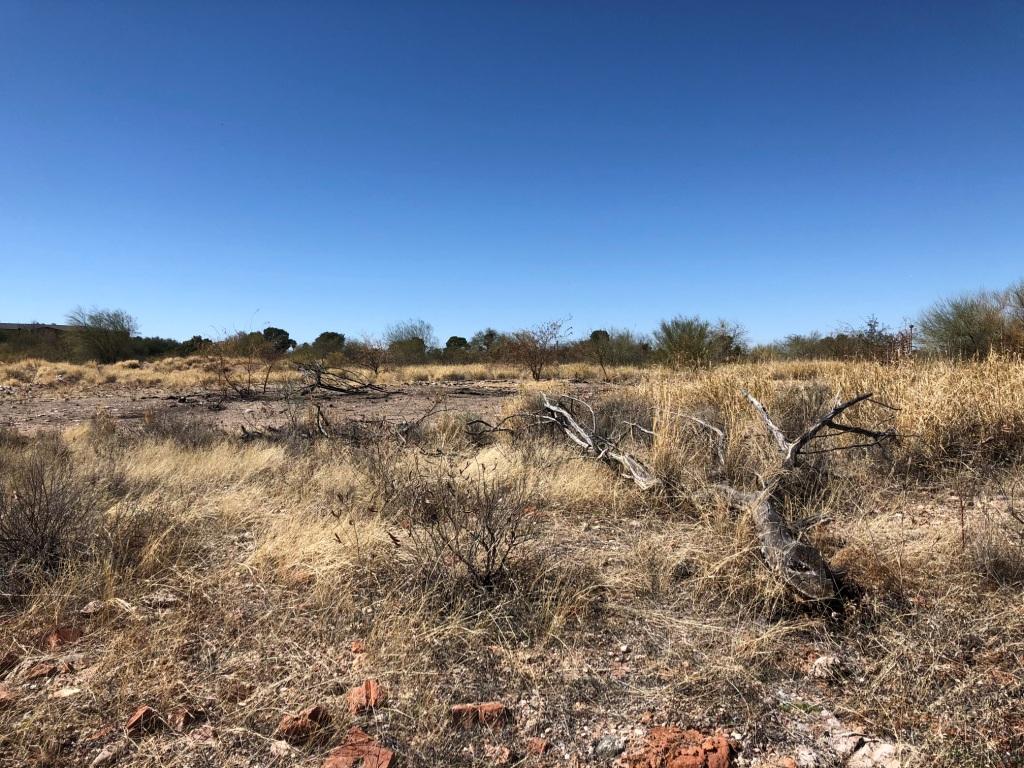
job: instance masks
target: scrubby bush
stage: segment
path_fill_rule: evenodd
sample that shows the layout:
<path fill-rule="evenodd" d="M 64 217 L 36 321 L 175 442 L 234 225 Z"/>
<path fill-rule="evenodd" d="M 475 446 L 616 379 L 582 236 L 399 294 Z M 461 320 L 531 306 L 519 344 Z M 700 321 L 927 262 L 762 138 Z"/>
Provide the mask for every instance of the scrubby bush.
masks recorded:
<path fill-rule="evenodd" d="M 413 364 L 426 362 L 428 351 L 434 349 L 438 344 L 431 325 L 423 320 L 409 320 L 389 327 L 385 333 L 384 340 L 390 359 L 399 364 Z"/>
<path fill-rule="evenodd" d="M 751 351 L 754 358 L 759 360 L 782 359 L 830 359 L 853 360 L 886 360 L 892 357 L 900 336 L 874 318 L 870 317 L 861 327 L 839 330 L 827 335 L 814 332 L 807 334 L 791 334 L 782 341 L 760 346 Z"/>
<path fill-rule="evenodd" d="M 369 336 L 364 336 L 361 340 L 348 342 L 345 346 L 344 357 L 348 362 L 368 369 L 378 375 L 390 358 L 387 347 L 377 339 Z"/>
<path fill-rule="evenodd" d="M 238 332 L 220 341 L 210 349 L 216 361 L 215 373 L 225 393 L 249 399 L 259 394 L 265 394 L 273 371 L 284 358 L 287 348 L 283 339 L 275 333 L 270 334 L 254 332 Z M 268 327 L 267 331 L 278 331 Z"/>
<path fill-rule="evenodd" d="M 662 321 L 654 334 L 657 349 L 663 360 L 671 365 L 690 366 L 705 366 L 734 361 L 742 355 L 745 349 L 745 334 L 740 326 L 721 320 L 714 324 L 697 316 L 685 317 L 680 316 L 666 321 Z"/>
<path fill-rule="evenodd" d="M 71 455 L 66 445 L 55 434 L 34 439 L 20 450 L 6 451 L 0 463 L 0 568 L 7 570 L 19 562 L 37 566 L 45 570 L 52 570 L 73 555 L 89 532 L 96 518 L 95 500 L 73 471 Z"/>
<path fill-rule="evenodd" d="M 507 338 L 502 345 L 503 354 L 510 361 L 527 369 L 534 380 L 539 381 L 542 377 L 545 369 L 557 362 L 560 350 L 568 329 L 564 327 L 563 321 L 556 320 L 540 324 L 534 328 L 517 331 Z"/>
<path fill-rule="evenodd" d="M 81 359 L 92 360 L 101 363 L 111 363 L 132 356 L 132 338 L 137 329 L 136 319 L 123 310 L 93 309 L 86 310 L 80 307 L 68 314 L 67 321 L 71 328 L 71 340 Z"/>
<path fill-rule="evenodd" d="M 1024 281 L 1007 290 L 998 292 L 983 291 L 940 300 L 924 312 L 919 321 L 922 341 L 926 349 L 945 356 L 963 358 L 979 358 L 998 351 L 1010 352 L 1024 350 Z"/>
<path fill-rule="evenodd" d="M 415 545 L 415 554 L 431 578 L 453 569 L 482 589 L 493 587 L 519 550 L 536 535 L 530 488 L 524 480 L 492 476 L 480 465 L 461 472 L 450 467 L 436 476 L 421 478 L 419 483 L 409 485 L 410 498 L 406 499 L 408 528 Z"/>

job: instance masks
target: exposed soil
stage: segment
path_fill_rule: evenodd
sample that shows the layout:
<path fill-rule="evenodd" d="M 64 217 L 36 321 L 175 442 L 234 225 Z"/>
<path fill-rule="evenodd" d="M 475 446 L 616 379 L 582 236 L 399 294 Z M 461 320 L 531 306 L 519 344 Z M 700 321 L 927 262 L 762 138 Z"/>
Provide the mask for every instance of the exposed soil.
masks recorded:
<path fill-rule="evenodd" d="M 267 396 L 248 400 L 226 397 L 216 391 L 178 392 L 160 388 L 128 388 L 117 384 L 72 391 L 31 385 L 0 388 L 0 427 L 30 433 L 51 429 L 61 429 L 87 421 L 100 414 L 119 421 L 129 421 L 162 415 L 179 414 L 214 425 L 228 432 L 236 433 L 242 428 L 276 428 L 284 426 L 297 409 L 304 409 L 307 403 L 301 398 L 290 402 L 281 391 L 271 391 Z M 386 387 L 383 393 L 350 394 L 322 393 L 315 397 L 331 424 L 359 421 L 386 420 L 396 422 L 416 420 L 433 408 L 471 414 L 489 420 L 498 417 L 506 400 L 520 392 L 515 382 L 484 379 L 484 381 L 395 385 Z M 615 385 L 558 382 L 551 385 L 560 389 L 567 387 L 573 395 L 588 397 Z"/>

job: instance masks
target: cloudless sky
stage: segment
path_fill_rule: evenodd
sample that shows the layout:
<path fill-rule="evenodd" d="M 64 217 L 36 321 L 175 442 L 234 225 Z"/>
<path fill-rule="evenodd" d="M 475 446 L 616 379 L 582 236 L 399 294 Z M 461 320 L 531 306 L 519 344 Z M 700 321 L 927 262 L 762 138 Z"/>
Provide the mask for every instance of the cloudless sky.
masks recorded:
<path fill-rule="evenodd" d="M 507 330 L 567 316 L 576 333 L 612 326 L 647 332 L 662 318 L 693 313 L 741 322 L 756 341 L 878 317 L 896 326 L 940 296 L 981 287 L 998 288 L 1024 276 L 1024 3 L 1012 2 L 603 2 L 597 1 L 415 2 L 64 2 L 0 0 L 0 322 L 59 321 L 76 305 L 122 308 L 138 317 L 143 334 L 179 337 L 279 324 L 303 341 L 326 329 L 360 335 L 415 316 L 432 322 L 441 340 L 492 326 Z"/>

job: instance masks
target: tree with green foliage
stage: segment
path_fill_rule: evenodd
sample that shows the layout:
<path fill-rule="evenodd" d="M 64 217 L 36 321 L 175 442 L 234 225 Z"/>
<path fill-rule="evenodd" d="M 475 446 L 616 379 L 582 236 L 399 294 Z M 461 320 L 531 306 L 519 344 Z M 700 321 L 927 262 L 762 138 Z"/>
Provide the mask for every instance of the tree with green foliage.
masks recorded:
<path fill-rule="evenodd" d="M 132 337 L 137 331 L 137 324 L 135 319 L 125 311 L 93 308 L 88 310 L 78 307 L 68 314 L 67 322 L 71 329 L 70 333 L 72 344 L 80 359 L 93 360 L 100 363 L 111 363 L 130 357 L 132 352 Z"/>
<path fill-rule="evenodd" d="M 335 354 L 339 355 L 343 353 L 347 336 L 341 333 L 332 331 L 326 331 L 319 334 L 310 346 L 312 352 L 319 357 L 325 357 L 329 355 Z"/>
<path fill-rule="evenodd" d="M 501 342 L 503 336 L 498 331 L 492 328 L 487 328 L 473 335 L 469 341 L 471 349 L 484 355 L 492 355 Z"/>
<path fill-rule="evenodd" d="M 208 350 L 213 343 L 211 339 L 206 338 L 199 335 L 195 335 L 182 343 L 179 352 L 182 356 L 188 356 L 201 354 Z"/>
<path fill-rule="evenodd" d="M 689 366 L 708 366 L 733 361 L 739 358 L 745 351 L 745 333 L 741 326 L 721 320 L 714 324 L 697 316 L 686 317 L 678 316 L 670 320 L 662 321 L 654 334 L 657 350 L 664 361 L 672 365 Z"/>
<path fill-rule="evenodd" d="M 297 342 L 291 338 L 288 332 L 283 329 L 275 327 L 267 327 L 262 332 L 263 338 L 278 352 L 283 354 L 297 346 Z"/>

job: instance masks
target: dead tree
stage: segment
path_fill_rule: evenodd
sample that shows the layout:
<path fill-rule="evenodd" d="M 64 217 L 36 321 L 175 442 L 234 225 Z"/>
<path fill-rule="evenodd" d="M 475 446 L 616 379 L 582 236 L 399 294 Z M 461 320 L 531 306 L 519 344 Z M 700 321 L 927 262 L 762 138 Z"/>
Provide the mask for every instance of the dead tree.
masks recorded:
<path fill-rule="evenodd" d="M 573 399 L 591 412 L 592 429 L 588 429 L 582 426 L 566 408 L 549 400 L 546 395 L 542 395 L 544 407 L 538 417 L 541 421 L 551 423 L 559 427 L 568 439 L 583 449 L 586 453 L 611 465 L 615 465 L 642 490 L 647 491 L 659 485 L 660 481 L 643 463 L 619 447 L 619 443 L 624 435 L 608 437 L 597 434 L 596 415 L 591 407 L 585 402 Z"/>
<path fill-rule="evenodd" d="M 838 421 L 838 417 L 852 407 L 867 401 L 892 408 L 872 399 L 872 393 L 862 394 L 836 406 L 791 442 L 768 415 L 767 408 L 745 390 L 745 395 L 761 418 L 782 459 L 780 469 L 759 493 L 743 491 L 726 484 L 715 485 L 733 510 L 751 513 L 764 561 L 792 590 L 805 599 L 816 601 L 833 601 L 839 597 L 838 581 L 827 561 L 814 547 L 800 538 L 799 533 L 811 525 L 790 524 L 785 520 L 777 494 L 780 480 L 798 467 L 801 456 L 877 445 L 897 437 L 896 432 L 874 430 Z M 619 447 L 620 436 L 606 437 L 598 435 L 594 410 L 586 403 L 570 397 L 591 412 L 593 429 L 587 429 L 560 403 L 553 403 L 543 395 L 543 410 L 536 416 L 539 422 L 556 424 L 568 439 L 591 455 L 619 468 L 644 491 L 656 488 L 662 483 L 643 463 Z M 685 418 L 705 429 L 712 435 L 717 462 L 716 473 L 724 473 L 727 437 L 724 431 L 697 417 L 681 414 Z M 814 442 L 846 434 L 861 437 L 864 441 L 850 445 L 834 444 L 821 448 L 809 448 Z M 637 425 L 627 425 L 628 431 Z"/>
<path fill-rule="evenodd" d="M 301 394 L 310 394 L 319 390 L 332 393 L 347 395 L 369 394 L 379 397 L 388 397 L 385 388 L 372 382 L 353 371 L 346 369 L 332 369 L 317 361 L 309 363 L 300 363 L 295 366 L 303 378 L 304 384 L 300 391 Z"/>
<path fill-rule="evenodd" d="M 789 470 L 797 467 L 801 454 L 808 455 L 878 445 L 888 440 L 895 439 L 896 433 L 892 431 L 878 431 L 838 422 L 835 419 L 848 409 L 862 402 L 870 401 L 888 408 L 892 407 L 873 399 L 873 393 L 864 393 L 836 406 L 812 426 L 806 430 L 795 440 L 789 441 L 781 430 L 771 419 L 765 406 L 744 389 L 745 396 L 760 416 L 765 425 L 769 435 L 781 454 L 783 469 Z M 852 445 L 835 445 L 819 449 L 810 450 L 809 446 L 813 440 L 833 438 L 843 434 L 855 434 L 871 441 Z"/>

